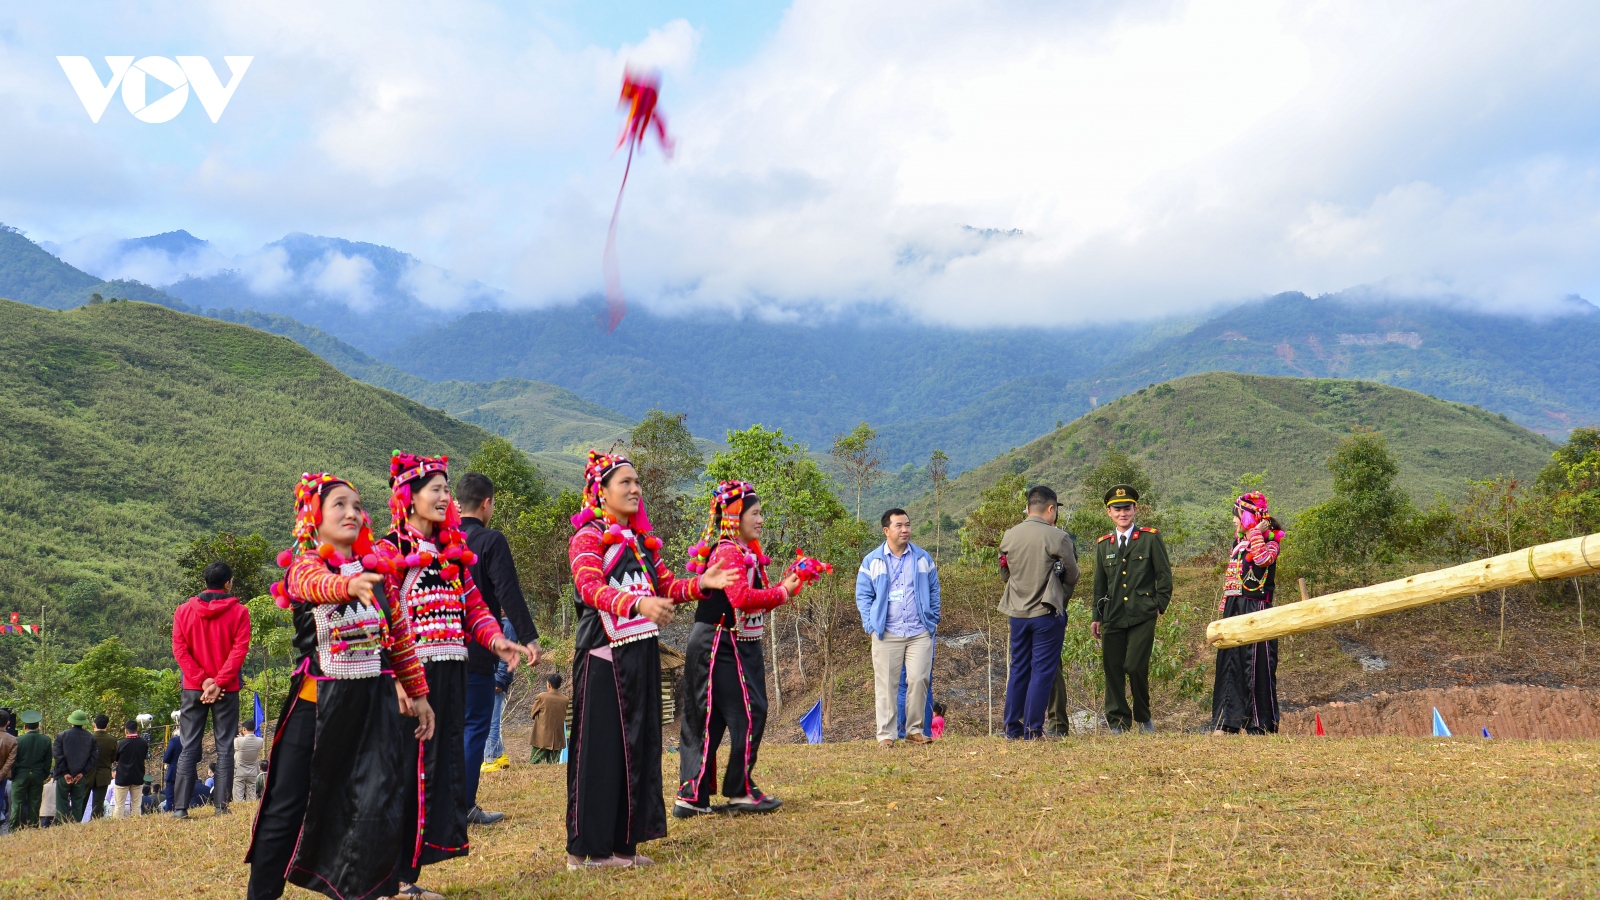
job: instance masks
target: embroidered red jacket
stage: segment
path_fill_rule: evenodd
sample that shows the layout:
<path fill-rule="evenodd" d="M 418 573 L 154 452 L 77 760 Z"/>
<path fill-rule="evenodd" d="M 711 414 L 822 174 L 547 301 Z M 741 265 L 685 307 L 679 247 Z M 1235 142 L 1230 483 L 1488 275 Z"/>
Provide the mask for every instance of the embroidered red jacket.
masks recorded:
<path fill-rule="evenodd" d="M 399 607 L 397 593 L 390 591 L 386 597 L 388 612 L 384 647 L 389 653 L 395 677 L 410 698 L 426 697 L 429 692 L 422 666 L 416 655 L 410 619 Z M 296 600 L 317 605 L 340 604 L 351 600 L 349 586 L 355 576 L 347 576 L 329 570 L 327 563 L 314 554 L 300 554 L 291 564 L 286 576 L 289 595 Z"/>
<path fill-rule="evenodd" d="M 771 610 L 789 601 L 791 596 L 786 588 L 781 585 L 764 588 L 752 587 L 751 580 L 753 566 L 746 549 L 731 541 L 725 540 L 718 546 L 711 559 L 711 565 L 719 565 L 738 574 L 736 581 L 725 590 L 730 605 L 743 612 L 761 612 Z"/>
<path fill-rule="evenodd" d="M 633 618 L 639 598 L 634 594 L 612 587 L 604 573 L 604 559 L 605 547 L 601 539 L 602 530 L 591 522 L 578 529 L 569 542 L 569 561 L 577 595 L 584 604 L 622 619 Z M 655 559 L 655 581 L 660 595 L 680 604 L 704 599 L 698 577 L 679 581 L 658 555 Z"/>
<path fill-rule="evenodd" d="M 491 648 L 495 639 L 504 635 L 471 576 L 470 567 L 457 564 L 460 587 L 459 598 L 462 606 L 460 628 L 462 633 L 486 648 Z M 380 552 L 402 559 L 427 539 L 405 522 L 398 532 L 392 532 L 379 542 Z M 402 596 L 405 579 L 409 570 L 402 565 L 386 576 L 385 587 L 395 599 L 403 601 L 408 616 L 413 618 L 408 599 Z M 459 641 L 449 628 L 440 629 L 437 621 L 428 626 L 433 632 L 421 636 L 420 640 L 431 645 L 452 645 L 445 652 L 453 657 L 454 645 Z M 459 642 L 459 657 L 465 658 L 465 640 Z M 429 567 L 438 570 L 442 564 L 436 557 Z"/>

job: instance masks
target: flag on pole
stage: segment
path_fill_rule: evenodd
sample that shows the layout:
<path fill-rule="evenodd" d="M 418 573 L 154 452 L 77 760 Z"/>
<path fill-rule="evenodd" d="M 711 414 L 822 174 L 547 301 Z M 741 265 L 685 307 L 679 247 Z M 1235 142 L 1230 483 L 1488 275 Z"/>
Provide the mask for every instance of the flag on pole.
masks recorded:
<path fill-rule="evenodd" d="M 256 737 L 263 737 L 263 726 L 265 718 L 265 710 L 259 692 L 254 692 L 254 731 Z"/>
<path fill-rule="evenodd" d="M 1315 736 L 1325 736 L 1324 726 L 1320 717 L 1320 713 L 1317 713 L 1315 717 Z"/>
<path fill-rule="evenodd" d="M 819 744 L 823 741 L 822 705 L 820 698 L 812 709 L 800 718 L 800 723 L 809 744 Z"/>
<path fill-rule="evenodd" d="M 1432 711 L 1433 717 L 1433 737 L 1452 737 L 1451 733 L 1438 710 L 1435 706 Z"/>

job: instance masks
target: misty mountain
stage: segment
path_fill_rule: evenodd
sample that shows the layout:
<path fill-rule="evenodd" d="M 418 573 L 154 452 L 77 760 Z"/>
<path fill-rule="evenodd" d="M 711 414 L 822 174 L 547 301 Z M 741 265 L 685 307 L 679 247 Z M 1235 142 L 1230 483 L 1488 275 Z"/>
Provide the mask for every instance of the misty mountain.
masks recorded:
<path fill-rule="evenodd" d="M 879 427 L 889 464 L 923 463 L 934 446 L 944 448 L 958 467 L 972 466 L 1089 410 L 1089 395 L 1065 393 L 1117 357 L 1144 348 L 1160 325 L 1055 329 L 967 331 L 919 323 L 908 316 L 875 311 L 811 325 L 732 318 L 723 313 L 670 317 L 635 308 L 610 335 L 597 326 L 598 302 L 535 311 L 474 313 L 381 356 L 400 368 L 432 380 L 489 381 L 507 376 L 549 382 L 629 416 L 640 418 L 652 407 L 686 413 L 694 434 L 719 441 L 727 430 L 761 422 L 826 452 L 834 435 L 866 420 Z M 930 420 L 957 423 L 944 429 L 907 429 Z"/>

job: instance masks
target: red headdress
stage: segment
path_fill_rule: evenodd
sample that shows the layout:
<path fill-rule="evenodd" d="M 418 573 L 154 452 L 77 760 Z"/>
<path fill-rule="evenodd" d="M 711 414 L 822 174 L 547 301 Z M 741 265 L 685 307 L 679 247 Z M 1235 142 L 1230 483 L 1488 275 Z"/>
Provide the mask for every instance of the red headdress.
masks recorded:
<path fill-rule="evenodd" d="M 1276 521 L 1270 517 L 1267 498 L 1260 491 L 1252 491 L 1237 498 L 1234 505 L 1240 520 L 1239 533 L 1241 537 L 1246 533 L 1260 520 L 1268 520 L 1266 539 L 1282 541 L 1283 532 L 1276 529 Z"/>
<path fill-rule="evenodd" d="M 748 482 L 735 480 L 720 482 L 713 492 L 709 510 L 709 520 L 700 541 L 689 549 L 688 570 L 697 574 L 704 572 L 717 545 L 724 540 L 744 544 L 739 531 L 742 513 L 750 502 L 759 502 L 754 486 Z M 770 561 L 762 552 L 759 540 L 750 542 L 749 548 L 763 567 Z"/>
<path fill-rule="evenodd" d="M 322 521 L 322 501 L 332 488 L 341 485 L 354 488 L 348 481 L 328 473 L 304 473 L 295 486 L 293 538 L 295 545 L 280 552 L 276 561 L 280 568 L 288 569 L 297 555 L 313 552 L 336 567 L 349 561 L 329 544 L 318 539 L 318 528 Z M 361 560 L 364 569 L 376 572 L 388 572 L 390 561 L 376 553 L 370 526 L 370 518 L 362 510 L 362 524 L 353 546 L 355 557 Z M 279 581 L 270 586 L 269 591 L 280 607 L 287 608 L 290 604 L 286 581 Z"/>
<path fill-rule="evenodd" d="M 605 479 L 623 465 L 632 467 L 630 460 L 620 454 L 606 453 L 591 449 L 588 453 L 588 461 L 585 468 L 581 510 L 570 519 L 575 529 L 597 520 L 604 523 L 604 534 L 602 540 L 606 543 L 618 543 L 625 539 L 624 528 L 644 537 L 644 546 L 658 552 L 662 545 L 660 539 L 648 533 L 653 530 L 642 500 L 630 523 L 622 523 L 616 515 L 604 509 L 603 490 Z"/>
<path fill-rule="evenodd" d="M 402 532 L 408 528 L 413 499 L 413 489 L 434 473 L 444 474 L 448 479 L 448 456 L 427 457 L 394 450 L 391 456 L 389 482 L 391 487 L 390 508 L 393 530 Z M 445 561 L 439 573 L 447 581 L 454 581 L 459 573 L 456 562 L 469 566 L 476 562 L 476 555 L 466 546 L 465 535 L 460 529 L 461 521 L 459 506 L 452 496 L 444 521 L 438 528 L 434 541 L 440 549 L 439 556 Z M 430 553 L 415 551 L 404 559 L 407 566 L 428 565 L 433 561 Z"/>

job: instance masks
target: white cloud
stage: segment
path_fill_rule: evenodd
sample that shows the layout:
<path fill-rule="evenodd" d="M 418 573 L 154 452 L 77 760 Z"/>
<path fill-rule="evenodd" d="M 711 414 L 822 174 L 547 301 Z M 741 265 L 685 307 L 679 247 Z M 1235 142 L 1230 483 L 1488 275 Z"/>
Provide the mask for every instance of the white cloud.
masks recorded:
<path fill-rule="evenodd" d="M 600 290 L 600 255 L 618 181 L 616 88 L 624 64 L 659 67 L 667 76 L 661 103 L 679 147 L 670 163 L 652 148 L 634 164 L 619 222 L 623 282 L 633 300 L 661 306 L 757 306 L 787 314 L 862 301 L 896 301 L 934 320 L 1078 322 L 1167 313 L 1276 290 L 1334 291 L 1365 283 L 1517 310 L 1550 305 L 1573 293 L 1600 299 L 1600 150 L 1599 10 L 1588 4 L 1305 2 L 1202 0 L 1078 6 L 1054 3 L 975 4 L 945 0 L 796 0 L 773 39 L 736 70 L 698 66 L 701 21 L 640 21 L 634 45 L 588 47 L 562 24 L 559 5 L 303 3 L 203 6 L 147 17 L 109 6 L 74 15 L 23 10 L 12 33 L 28 52 L 0 54 L 0 120 L 22 138 L 1 147 L 0 217 L 42 236 L 150 233 L 149 220 L 246 247 L 298 230 L 390 244 L 455 273 L 408 271 L 409 288 L 443 310 L 466 302 L 471 278 L 505 286 L 518 303 L 553 303 Z M 29 61 L 69 52 L 191 53 L 195 43 L 212 55 L 252 53 L 257 59 L 218 126 L 194 106 L 168 126 L 144 126 L 114 108 L 92 127 L 58 71 Z M 365 303 L 359 264 L 346 259 L 320 270 L 337 295 Z M 251 282 L 278 291 L 290 273 L 253 261 Z M 966 226 L 1023 234 L 988 238 Z"/>
<path fill-rule="evenodd" d="M 359 311 L 371 310 L 377 302 L 373 292 L 375 269 L 371 261 L 360 255 L 348 256 L 337 251 L 329 251 L 305 269 L 301 276 L 319 295 L 335 299 Z"/>

